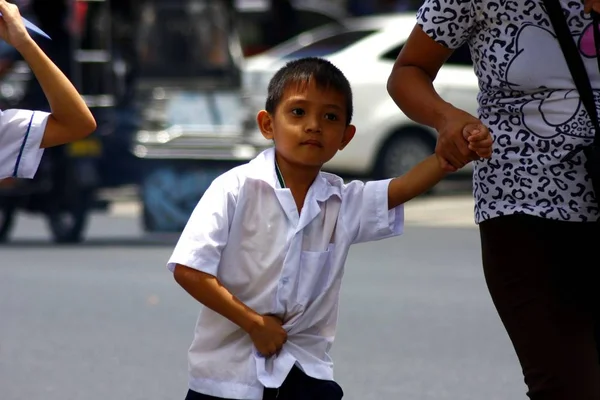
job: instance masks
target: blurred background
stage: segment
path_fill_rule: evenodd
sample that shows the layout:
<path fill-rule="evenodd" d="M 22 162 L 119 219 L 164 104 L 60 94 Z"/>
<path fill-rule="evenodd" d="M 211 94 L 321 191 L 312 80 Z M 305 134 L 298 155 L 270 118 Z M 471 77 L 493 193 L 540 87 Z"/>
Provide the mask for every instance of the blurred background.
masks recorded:
<path fill-rule="evenodd" d="M 20 11 L 52 36 L 52 41 L 37 37 L 41 46 L 77 86 L 96 116 L 99 130 L 86 140 L 47 151 L 34 181 L 7 180 L 0 182 L 0 243 L 10 240 L 17 213 L 44 217 L 54 242 L 73 243 L 83 241 L 91 213 L 109 209 L 120 199 L 137 200 L 142 227 L 147 233 L 179 232 L 205 189 L 218 173 L 251 159 L 269 145 L 256 128 L 255 115 L 264 105 L 268 80 L 286 61 L 305 56 L 327 57 L 347 75 L 354 89 L 356 138 L 325 167 L 348 178 L 373 179 L 392 177 L 403 173 L 434 150 L 436 133 L 407 119 L 388 96 L 385 85 L 393 63 L 414 24 L 420 1 L 414 0 L 84 0 L 19 0 Z M 0 108 L 48 109 L 47 103 L 39 85 L 14 49 L 2 42 L 0 49 Z M 441 94 L 449 100 L 475 112 L 477 84 L 468 50 L 460 48 L 444 68 L 436 83 Z M 472 171 L 468 168 L 457 175 L 468 180 Z"/>
<path fill-rule="evenodd" d="M 98 121 L 98 130 L 86 140 L 47 150 L 34 180 L 0 180 L 0 400 L 84 400 L 183 399 L 187 386 L 186 356 L 199 306 L 177 286 L 164 268 L 178 235 L 203 192 L 217 175 L 251 159 L 269 145 L 256 128 L 255 115 L 263 108 L 269 79 L 286 61 L 305 56 L 326 57 L 345 73 L 353 87 L 357 133 L 350 145 L 325 166 L 348 179 L 377 179 L 398 176 L 435 150 L 436 131 L 408 120 L 387 95 L 386 83 L 395 59 L 414 26 L 418 0 L 15 0 L 24 15 L 53 37 L 35 39 L 82 93 Z M 348 259 L 338 336 L 334 350 L 337 377 L 349 399 L 408 398 L 418 400 L 516 399 L 523 392 L 519 366 L 490 301 L 481 271 L 478 232 L 474 223 L 469 166 L 406 206 L 406 232 L 401 238 L 355 246 Z M 45 98 L 28 68 L 10 46 L 0 42 L 0 108 L 48 109 Z M 434 84 L 443 98 L 476 114 L 478 85 L 468 49 L 459 48 L 442 68 Z"/>

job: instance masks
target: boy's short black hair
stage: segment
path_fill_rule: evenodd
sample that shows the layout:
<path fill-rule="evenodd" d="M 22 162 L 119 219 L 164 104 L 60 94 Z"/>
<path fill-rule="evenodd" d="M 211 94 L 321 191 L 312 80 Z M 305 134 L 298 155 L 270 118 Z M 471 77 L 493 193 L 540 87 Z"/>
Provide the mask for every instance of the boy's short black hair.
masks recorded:
<path fill-rule="evenodd" d="M 273 114 L 281 101 L 285 90 L 291 84 L 303 84 L 308 83 L 312 78 L 318 87 L 325 89 L 332 89 L 338 92 L 344 96 L 346 100 L 346 124 L 349 125 L 352 119 L 353 109 L 352 93 L 350 85 L 348 81 L 342 72 L 330 62 L 321 58 L 313 57 L 306 57 L 289 62 L 276 73 L 270 81 L 268 88 L 268 94 L 265 108 L 267 112 Z"/>

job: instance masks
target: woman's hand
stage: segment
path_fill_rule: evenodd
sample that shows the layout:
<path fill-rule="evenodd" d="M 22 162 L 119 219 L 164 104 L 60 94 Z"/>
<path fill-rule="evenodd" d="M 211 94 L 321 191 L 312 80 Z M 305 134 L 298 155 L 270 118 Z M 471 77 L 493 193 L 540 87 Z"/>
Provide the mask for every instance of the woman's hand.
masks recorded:
<path fill-rule="evenodd" d="M 445 171 L 454 172 L 463 167 L 468 163 L 472 161 L 480 158 L 475 151 L 469 148 L 469 143 L 465 138 L 463 132 L 468 125 L 476 125 L 485 130 L 484 135 L 489 134 L 488 128 L 484 126 L 479 119 L 464 111 L 454 107 L 449 107 L 444 113 L 439 124 L 435 127 L 438 131 L 439 135 L 436 147 L 436 154 L 440 160 L 441 166 Z"/>

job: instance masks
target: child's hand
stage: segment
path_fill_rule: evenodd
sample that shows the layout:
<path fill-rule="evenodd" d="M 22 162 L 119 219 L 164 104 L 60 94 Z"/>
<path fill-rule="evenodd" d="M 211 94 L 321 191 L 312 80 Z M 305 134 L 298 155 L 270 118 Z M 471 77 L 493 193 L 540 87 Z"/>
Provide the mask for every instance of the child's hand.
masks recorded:
<path fill-rule="evenodd" d="M 468 124 L 463 129 L 463 136 L 468 143 L 469 149 L 477 154 L 481 158 L 490 158 L 492 154 L 492 150 L 493 140 L 488 128 L 481 124 Z"/>
<path fill-rule="evenodd" d="M 2 17 L 0 17 L 0 38 L 14 47 L 18 49 L 32 40 L 24 24 L 17 5 L 11 4 L 4 0 L 0 0 L 0 12 L 2 13 Z"/>
<path fill-rule="evenodd" d="M 283 322 L 275 316 L 267 315 L 261 317 L 259 325 L 257 325 L 249 332 L 251 339 L 259 353 L 265 357 L 270 357 L 278 353 L 281 349 L 283 345 L 287 340 L 287 332 L 282 328 Z"/>

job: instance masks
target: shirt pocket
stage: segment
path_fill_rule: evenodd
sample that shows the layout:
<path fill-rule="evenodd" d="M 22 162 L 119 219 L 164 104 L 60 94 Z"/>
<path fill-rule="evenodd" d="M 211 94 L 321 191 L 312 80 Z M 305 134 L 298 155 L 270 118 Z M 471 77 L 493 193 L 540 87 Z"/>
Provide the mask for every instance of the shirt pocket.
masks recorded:
<path fill-rule="evenodd" d="M 326 290 L 330 285 L 333 251 L 334 245 L 330 244 L 327 250 L 323 252 L 306 251 L 302 251 L 301 255 L 299 276 L 298 281 L 298 303 L 304 307 L 314 300 Z"/>

